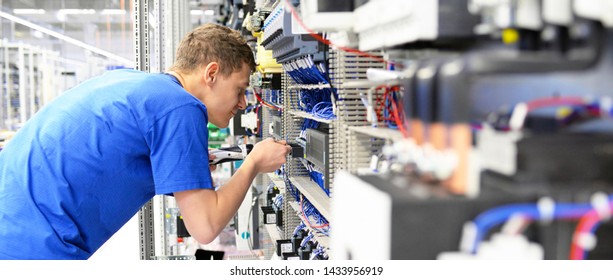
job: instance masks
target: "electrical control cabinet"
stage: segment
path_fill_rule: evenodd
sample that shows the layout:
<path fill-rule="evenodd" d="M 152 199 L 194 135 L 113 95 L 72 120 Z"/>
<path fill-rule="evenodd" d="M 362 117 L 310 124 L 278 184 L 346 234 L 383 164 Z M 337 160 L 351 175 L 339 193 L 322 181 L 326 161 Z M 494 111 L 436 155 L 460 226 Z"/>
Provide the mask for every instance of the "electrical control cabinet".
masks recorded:
<path fill-rule="evenodd" d="M 261 223 L 270 240 L 266 257 L 281 259 L 477 259 L 505 258 L 526 259 L 613 259 L 607 213 L 611 211 L 612 186 L 610 140 L 612 134 L 613 33 L 610 9 L 613 1 L 534 1 L 441 0 L 435 1 L 338 1 L 343 8 L 319 7 L 325 1 L 264 1 L 253 3 L 255 8 L 247 13 L 249 23 L 241 30 L 254 46 L 259 65 L 247 95 L 250 109 L 259 111 L 249 124 L 262 136 L 288 141 L 293 151 L 281 169 L 260 178 L 268 188 Z M 329 13 L 342 13 L 343 23 L 317 21 Z M 579 228 L 580 221 L 594 217 L 591 211 L 600 211 L 593 228 Z M 525 250 L 505 250 L 506 241 L 525 244 Z M 580 235 L 599 240 L 593 248 L 578 241 Z"/>

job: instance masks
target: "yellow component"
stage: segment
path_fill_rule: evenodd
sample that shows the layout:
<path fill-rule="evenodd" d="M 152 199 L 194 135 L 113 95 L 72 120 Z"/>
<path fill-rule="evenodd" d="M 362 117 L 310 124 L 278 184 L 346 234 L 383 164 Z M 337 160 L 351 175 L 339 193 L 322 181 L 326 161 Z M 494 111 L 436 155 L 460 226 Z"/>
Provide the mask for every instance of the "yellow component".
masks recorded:
<path fill-rule="evenodd" d="M 262 36 L 257 36 L 257 43 L 258 41 L 256 52 L 256 64 L 258 65 L 257 70 L 262 73 L 282 73 L 282 69 L 281 65 L 276 62 L 272 55 L 272 51 L 264 49 L 264 48 L 261 44 L 261 40 Z M 262 33 L 258 34 L 261 35 Z"/>
<path fill-rule="evenodd" d="M 172 217 L 171 214 L 167 213 L 166 212 L 165 217 L 166 219 L 170 219 Z"/>
<path fill-rule="evenodd" d="M 182 220 L 183 219 L 182 216 L 180 216 L 178 217 Z"/>
<path fill-rule="evenodd" d="M 565 118 L 572 114 L 573 111 L 572 108 L 568 107 L 562 107 L 558 109 L 556 113 L 556 117 L 560 119 L 563 118 Z"/>
<path fill-rule="evenodd" d="M 502 30 L 502 39 L 505 44 L 512 44 L 516 43 L 519 39 L 519 34 L 517 30 L 509 28 Z"/>

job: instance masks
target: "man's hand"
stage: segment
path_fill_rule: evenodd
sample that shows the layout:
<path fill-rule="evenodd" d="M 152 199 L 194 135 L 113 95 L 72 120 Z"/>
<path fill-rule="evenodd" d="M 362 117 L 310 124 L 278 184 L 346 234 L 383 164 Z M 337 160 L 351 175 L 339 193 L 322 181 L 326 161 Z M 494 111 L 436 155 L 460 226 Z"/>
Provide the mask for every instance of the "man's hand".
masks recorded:
<path fill-rule="evenodd" d="M 258 173 L 271 172 L 280 168 L 286 161 L 286 155 L 291 151 L 291 147 L 287 145 L 285 141 L 275 141 L 270 138 L 256 144 L 241 166 L 234 174 L 228 182 L 217 190 L 205 189 L 199 189 L 175 192 L 174 195 L 183 217 L 188 230 L 197 241 L 204 244 L 211 242 L 221 232 L 236 213 L 247 192 Z"/>
<path fill-rule="evenodd" d="M 291 147 L 284 140 L 276 141 L 272 138 L 268 138 L 255 144 L 252 151 L 247 157 L 247 159 L 254 161 L 254 165 L 258 173 L 265 173 L 272 172 L 280 168 L 286 161 L 287 154 L 291 151 Z"/>

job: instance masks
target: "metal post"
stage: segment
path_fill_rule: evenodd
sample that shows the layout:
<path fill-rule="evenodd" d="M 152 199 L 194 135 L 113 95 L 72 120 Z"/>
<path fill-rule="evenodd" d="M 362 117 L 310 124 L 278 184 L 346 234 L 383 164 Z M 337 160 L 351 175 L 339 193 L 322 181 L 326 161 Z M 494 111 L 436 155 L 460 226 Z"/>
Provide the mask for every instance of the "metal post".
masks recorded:
<path fill-rule="evenodd" d="M 19 80 L 19 90 L 18 88 L 19 95 L 19 118 L 21 124 L 25 123 L 27 119 L 26 110 L 26 94 L 25 89 L 26 85 L 25 76 L 26 78 L 25 71 L 25 55 L 24 48 L 21 44 L 17 47 L 18 49 L 18 63 L 17 68 L 18 66 Z"/>
<path fill-rule="evenodd" d="M 28 61 L 29 65 L 28 70 L 28 81 L 29 85 L 28 90 L 28 96 L 29 100 L 28 105 L 28 114 L 27 119 L 29 119 L 33 116 L 36 111 L 35 110 L 35 91 L 37 87 L 34 82 L 34 59 L 35 51 L 33 47 L 29 47 L 29 54 Z"/>
<path fill-rule="evenodd" d="M 8 66 L 7 68 L 8 63 L 6 53 L 8 51 L 4 45 L 4 41 L 0 41 L 0 47 L 2 47 L 4 62 L 4 66 L 0 68 L 2 70 L 3 82 L 2 89 L 0 92 L 0 129 L 6 129 L 6 125 L 5 123 L 7 116 L 6 109 L 7 111 L 8 106 L 5 106 L 9 102 L 5 102 L 5 96 L 8 96 L 9 92 L 8 91 Z"/>
<path fill-rule="evenodd" d="M 148 23 L 149 4 L 149 0 L 134 0 L 134 12 L 135 52 L 135 66 L 137 70 L 149 72 L 149 21 Z M 141 260 L 150 260 L 155 254 L 155 245 L 153 223 L 153 205 L 152 201 L 148 201 L 141 209 L 138 214 L 140 234 L 140 238 Z"/>
<path fill-rule="evenodd" d="M 10 68 L 10 64 L 9 62 L 10 56 L 9 54 L 10 50 L 8 45 L 4 45 L 4 67 L 5 71 L 6 93 L 6 110 L 7 108 L 6 116 L 6 120 L 12 127 L 6 127 L 10 130 L 14 128 L 12 128 L 13 122 L 13 107 L 11 101 L 12 97 L 11 97 L 13 86 L 13 82 L 11 78 Z"/>

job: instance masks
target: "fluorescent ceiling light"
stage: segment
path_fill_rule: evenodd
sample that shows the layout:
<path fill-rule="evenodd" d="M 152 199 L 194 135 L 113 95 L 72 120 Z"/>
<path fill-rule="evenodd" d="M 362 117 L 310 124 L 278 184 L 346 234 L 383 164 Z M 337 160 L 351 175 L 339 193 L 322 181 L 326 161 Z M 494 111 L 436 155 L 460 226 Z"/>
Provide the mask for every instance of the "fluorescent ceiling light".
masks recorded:
<path fill-rule="evenodd" d="M 206 15 L 211 16 L 215 14 L 215 11 L 213 10 L 205 10 L 204 13 Z"/>
<path fill-rule="evenodd" d="M 97 12 L 93 9 L 60 9 L 58 12 L 58 13 L 68 15 L 87 15 L 94 14 Z"/>
<path fill-rule="evenodd" d="M 200 15 L 204 14 L 204 11 L 200 10 L 190 10 L 190 14 L 193 15 Z"/>
<path fill-rule="evenodd" d="M 47 12 L 43 9 L 13 9 L 13 13 L 16 14 L 44 14 Z"/>
<path fill-rule="evenodd" d="M 41 32 L 64 41 L 95 53 L 123 63 L 129 67 L 133 67 L 134 63 L 133 61 L 93 46 L 86 43 L 62 34 L 45 27 L 39 25 L 24 19 L 2 11 L 0 9 L 0 17 L 1 17 L 19 24 L 21 24 L 33 29 Z"/>
<path fill-rule="evenodd" d="M 100 12 L 101 15 L 124 15 L 126 14 L 126 10 L 120 9 L 105 9 Z"/>

